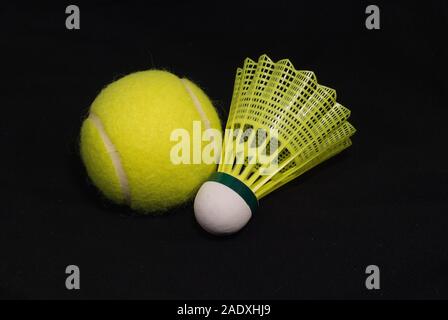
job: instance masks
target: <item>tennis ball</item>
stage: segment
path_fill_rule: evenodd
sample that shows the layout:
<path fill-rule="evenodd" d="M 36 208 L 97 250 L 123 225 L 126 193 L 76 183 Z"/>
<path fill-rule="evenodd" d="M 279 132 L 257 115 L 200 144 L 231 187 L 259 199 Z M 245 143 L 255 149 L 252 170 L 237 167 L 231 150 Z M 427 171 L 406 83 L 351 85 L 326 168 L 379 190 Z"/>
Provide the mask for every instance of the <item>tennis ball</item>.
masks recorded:
<path fill-rule="evenodd" d="M 144 213 L 153 212 L 162 212 L 179 205 L 192 198 L 199 187 L 216 169 L 216 164 L 173 164 L 170 158 L 170 152 L 175 143 L 169 139 L 172 131 L 181 128 L 192 131 L 194 121 L 200 121 L 202 130 L 209 128 L 221 130 L 220 120 L 210 100 L 202 90 L 192 82 L 165 71 L 149 70 L 130 74 L 110 84 L 102 90 L 91 105 L 89 115 L 82 124 L 80 139 L 80 151 L 87 173 L 94 185 L 109 199 L 116 203 L 129 205 L 133 209 Z"/>

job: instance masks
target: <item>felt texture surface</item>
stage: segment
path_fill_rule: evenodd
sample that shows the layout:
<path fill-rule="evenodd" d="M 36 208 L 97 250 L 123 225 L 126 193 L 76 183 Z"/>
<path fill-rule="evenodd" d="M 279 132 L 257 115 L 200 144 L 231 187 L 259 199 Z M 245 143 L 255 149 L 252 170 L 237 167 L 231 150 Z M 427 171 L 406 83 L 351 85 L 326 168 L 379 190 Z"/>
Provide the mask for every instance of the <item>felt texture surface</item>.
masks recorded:
<path fill-rule="evenodd" d="M 130 74 L 112 83 L 103 89 L 91 105 L 90 113 L 99 118 L 106 133 L 117 152 L 129 186 L 129 206 L 140 212 L 163 212 L 188 200 L 193 196 L 199 187 L 216 168 L 215 164 L 172 164 L 169 153 L 176 142 L 170 140 L 171 133 L 177 129 L 185 129 L 192 133 L 193 121 L 204 121 L 184 83 L 175 75 L 165 71 L 149 70 Z M 94 184 L 99 188 L 106 197 L 121 205 L 127 202 L 117 174 L 105 145 L 91 119 L 87 118 L 81 127 L 81 155 L 89 176 Z M 220 120 L 211 102 L 203 91 L 191 81 L 186 80 L 188 87 L 200 103 L 203 113 L 212 128 L 220 129 Z M 206 129 L 206 124 L 202 123 L 202 130 Z"/>

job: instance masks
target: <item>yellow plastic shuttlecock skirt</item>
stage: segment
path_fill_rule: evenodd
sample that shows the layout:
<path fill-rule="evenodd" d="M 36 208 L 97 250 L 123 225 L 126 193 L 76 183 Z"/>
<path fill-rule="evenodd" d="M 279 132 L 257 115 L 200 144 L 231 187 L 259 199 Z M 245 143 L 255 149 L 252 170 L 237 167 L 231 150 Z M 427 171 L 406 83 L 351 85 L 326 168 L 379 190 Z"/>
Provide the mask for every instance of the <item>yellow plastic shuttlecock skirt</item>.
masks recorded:
<path fill-rule="evenodd" d="M 266 55 L 262 55 L 257 62 L 247 58 L 243 67 L 237 69 L 232 99 L 218 171 L 201 187 L 195 201 L 195 212 L 198 222 L 207 230 L 213 233 L 233 233 L 245 225 L 258 205 L 258 200 L 351 145 L 350 137 L 355 133 L 355 128 L 347 121 L 351 112 L 336 101 L 336 90 L 318 84 L 315 74 L 310 71 L 296 70 L 291 62 L 286 59 L 274 62 Z"/>

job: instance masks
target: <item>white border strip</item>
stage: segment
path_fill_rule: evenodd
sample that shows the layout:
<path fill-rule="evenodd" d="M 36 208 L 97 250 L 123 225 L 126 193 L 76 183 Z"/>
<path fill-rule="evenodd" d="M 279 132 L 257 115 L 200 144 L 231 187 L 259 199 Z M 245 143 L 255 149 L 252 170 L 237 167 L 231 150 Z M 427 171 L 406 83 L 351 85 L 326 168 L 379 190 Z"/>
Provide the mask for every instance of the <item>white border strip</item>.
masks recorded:
<path fill-rule="evenodd" d="M 111 159 L 117 175 L 122 193 L 124 198 L 125 203 L 130 204 L 131 198 L 129 185 L 127 177 L 121 162 L 120 156 L 117 150 L 107 134 L 105 130 L 101 120 L 96 114 L 90 113 L 88 119 L 92 121 L 93 124 L 98 131 L 109 155 Z"/>
<path fill-rule="evenodd" d="M 195 106 L 197 110 L 206 129 L 210 129 L 211 127 L 210 121 L 209 121 L 199 100 L 190 87 L 190 86 L 186 80 L 187 79 L 180 79 L 186 90 L 192 99 Z"/>

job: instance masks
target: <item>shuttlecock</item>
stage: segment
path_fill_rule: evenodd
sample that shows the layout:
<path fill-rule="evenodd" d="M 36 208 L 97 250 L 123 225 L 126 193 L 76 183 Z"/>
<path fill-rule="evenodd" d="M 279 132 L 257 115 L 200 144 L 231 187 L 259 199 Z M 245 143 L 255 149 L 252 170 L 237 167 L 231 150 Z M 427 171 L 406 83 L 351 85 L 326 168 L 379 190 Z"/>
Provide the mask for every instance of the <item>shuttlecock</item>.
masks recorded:
<path fill-rule="evenodd" d="M 276 63 L 263 54 L 256 62 L 250 59 L 245 60 L 244 67 L 237 70 L 231 105 L 218 170 L 200 188 L 195 198 L 194 207 L 196 220 L 207 231 L 214 234 L 231 234 L 245 226 L 258 206 L 259 199 L 351 145 L 350 137 L 355 133 L 355 129 L 347 120 L 351 111 L 336 102 L 336 91 L 332 89 L 318 84 L 314 72 L 296 70 L 290 61 L 286 59 Z"/>

